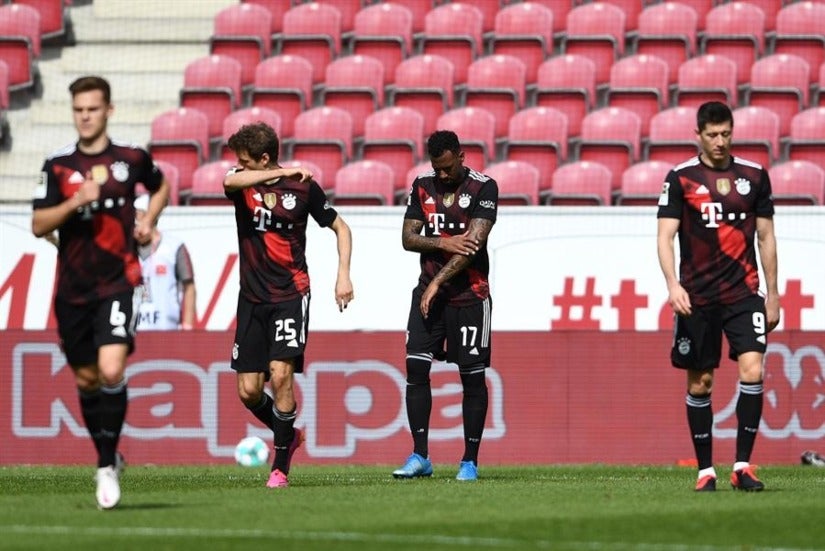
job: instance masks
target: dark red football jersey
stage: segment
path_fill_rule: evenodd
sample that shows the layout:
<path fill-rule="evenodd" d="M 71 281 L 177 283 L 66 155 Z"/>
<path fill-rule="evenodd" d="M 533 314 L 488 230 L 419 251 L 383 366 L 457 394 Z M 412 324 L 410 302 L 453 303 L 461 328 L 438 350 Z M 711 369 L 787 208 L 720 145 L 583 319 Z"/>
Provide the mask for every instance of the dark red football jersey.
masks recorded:
<path fill-rule="evenodd" d="M 435 171 L 424 172 L 413 181 L 404 218 L 419 220 L 424 223 L 424 236 L 431 237 L 459 235 L 467 231 L 471 218 L 482 218 L 496 222 L 498 195 L 498 185 L 492 178 L 470 169 L 466 169 L 465 178 L 456 188 L 444 186 L 435 176 Z M 461 306 L 479 302 L 489 297 L 489 257 L 486 244 L 474 255 L 471 264 L 463 271 L 441 286 L 439 293 L 450 305 Z M 419 288 L 424 289 L 453 255 L 440 251 L 420 253 L 420 267 Z"/>
<path fill-rule="evenodd" d="M 327 227 L 333 223 L 338 214 L 328 203 L 324 192 L 315 181 L 303 182 L 291 179 L 280 179 L 277 183 L 270 185 L 261 184 L 226 194 L 234 204 L 239 244 L 240 274 L 240 291 L 247 300 L 256 303 L 274 303 L 286 301 L 305 295 L 310 291 L 310 282 L 305 254 L 307 221 L 310 215 L 322 227 Z"/>
<path fill-rule="evenodd" d="M 53 207 L 72 197 L 84 180 L 84 174 L 89 173 L 101 185 L 99 201 L 82 208 L 59 228 L 58 283 L 56 294 L 62 300 L 73 303 L 86 303 L 130 290 L 141 283 L 141 271 L 133 235 L 135 220 L 135 185 L 140 181 L 149 191 L 156 191 L 162 183 L 162 173 L 154 164 L 148 152 L 140 147 L 112 140 L 104 151 L 95 155 L 84 154 L 73 144 L 55 152 L 44 161 L 39 183 L 34 192 L 33 209 Z"/>
<path fill-rule="evenodd" d="M 658 217 L 679 218 L 680 280 L 693 302 L 698 305 L 713 303 L 730 304 L 758 292 L 759 280 L 755 247 L 756 217 L 773 217 L 774 209 L 768 172 L 758 164 L 734 157 L 727 169 L 715 169 L 705 165 L 696 157 L 669 171 L 659 202 Z"/>

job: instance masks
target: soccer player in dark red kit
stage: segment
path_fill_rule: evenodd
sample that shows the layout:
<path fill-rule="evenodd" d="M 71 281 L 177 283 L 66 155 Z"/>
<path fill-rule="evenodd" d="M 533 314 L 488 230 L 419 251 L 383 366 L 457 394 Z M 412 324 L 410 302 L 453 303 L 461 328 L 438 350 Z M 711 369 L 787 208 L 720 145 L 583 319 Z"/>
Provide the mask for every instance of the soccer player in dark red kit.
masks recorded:
<path fill-rule="evenodd" d="M 226 195 L 234 204 L 239 244 L 240 289 L 237 310 L 237 323 L 231 366 L 236 371 L 239 397 L 252 414 L 273 431 L 275 455 L 267 488 L 287 487 L 291 458 L 303 439 L 302 431 L 294 428 L 297 406 L 293 391 L 293 375 L 302 372 L 309 319 L 310 283 L 305 255 L 307 222 L 310 215 L 321 227 L 329 227 L 337 237 L 338 267 L 334 294 L 339 310 L 343 311 L 354 297 L 350 274 L 350 264 L 352 241 L 350 229 L 344 220 L 328 203 L 324 192 L 304 168 L 280 168 L 278 164 L 279 140 L 273 129 L 262 122 L 243 126 L 228 141 L 228 146 L 237 156 L 239 165 L 226 175 L 224 185 Z M 274 399 L 263 390 L 269 379 Z"/>
<path fill-rule="evenodd" d="M 112 509 L 120 501 L 119 477 L 123 462 L 117 448 L 127 409 L 126 359 L 133 350 L 141 270 L 135 244 L 135 235 L 148 236 L 168 198 L 169 186 L 147 152 L 140 147 L 111 140 L 107 133 L 107 122 L 113 111 L 110 84 L 99 76 L 84 76 L 70 84 L 74 122 L 78 135 L 77 142 L 60 149 L 46 159 L 33 198 L 32 232 L 38 237 L 51 236 L 58 231 L 58 280 L 54 305 L 61 345 L 75 376 L 83 418 L 98 453 L 96 500 L 101 509 Z M 142 182 L 151 195 L 145 218 L 137 223 L 134 210 L 135 185 Z"/>
<path fill-rule="evenodd" d="M 413 451 L 403 466 L 392 472 L 395 478 L 414 478 L 432 475 L 433 471 L 428 449 L 428 437 L 432 400 L 430 373 L 433 357 L 457 364 L 463 389 L 462 409 L 465 449 L 456 478 L 462 481 L 477 480 L 478 456 L 488 405 L 485 371 L 491 360 L 491 300 L 488 280 L 489 266 L 487 239 L 497 216 L 498 188 L 494 180 L 463 165 L 464 157 L 457 135 L 450 130 L 438 130 L 428 138 L 427 147 L 433 170 L 420 174 L 412 184 L 402 229 L 402 244 L 405 249 L 420 253 L 420 275 L 417 287 L 413 290 L 407 328 L 406 359 L 407 382 L 405 398 L 408 420 L 413 441 Z"/>
<path fill-rule="evenodd" d="M 677 166 L 667 176 L 659 201 L 657 246 L 659 262 L 667 284 L 670 304 L 676 315 L 671 360 L 673 366 L 687 371 L 687 418 L 698 463 L 696 491 L 712 491 L 717 488 L 712 456 L 713 411 L 711 405 L 714 371 L 720 364 L 723 332 L 729 344 L 731 359 L 737 362 L 739 387 L 736 409 L 738 424 L 735 461 L 730 478 L 734 490 L 761 491 L 765 486 L 756 476 L 756 468 L 750 461 L 763 409 L 763 360 L 767 345 L 767 334 L 779 324 L 780 308 L 777 281 L 777 252 L 773 220 L 774 210 L 768 171 L 758 164 L 733 156 L 731 150 L 734 123 L 731 108 L 720 102 L 709 102 L 698 107 L 696 132 L 701 149 L 700 155 Z M 760 295 L 756 244 L 765 280 L 764 296 Z M 679 235 L 680 260 L 678 277 L 675 268 L 674 238 Z"/>

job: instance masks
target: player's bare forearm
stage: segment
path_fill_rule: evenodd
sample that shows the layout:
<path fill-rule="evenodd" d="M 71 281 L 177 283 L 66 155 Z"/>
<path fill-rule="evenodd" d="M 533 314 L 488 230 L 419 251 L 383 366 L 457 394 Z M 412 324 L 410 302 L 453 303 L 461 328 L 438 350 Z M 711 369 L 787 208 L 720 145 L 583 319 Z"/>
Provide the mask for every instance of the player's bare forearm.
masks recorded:
<path fill-rule="evenodd" d="M 405 250 L 416 252 L 430 252 L 439 250 L 439 242 L 440 238 L 436 237 L 428 237 L 420 234 L 425 224 L 422 221 L 413 219 L 404 219 L 402 230 L 402 245 Z"/>
<path fill-rule="evenodd" d="M 468 230 L 464 235 L 476 247 L 471 252 L 464 254 L 454 254 L 436 275 L 433 280 L 438 286 L 450 280 L 457 274 L 466 269 L 472 262 L 475 253 L 486 241 L 492 228 L 493 224 L 492 220 L 478 218 L 470 219 Z"/>
<path fill-rule="evenodd" d="M 181 328 L 185 330 L 190 330 L 194 328 L 196 313 L 196 288 L 193 280 L 184 284 L 181 316 Z"/>
<path fill-rule="evenodd" d="M 352 245 L 352 239 L 351 230 L 341 216 L 338 216 L 330 227 L 335 232 L 337 239 L 337 246 L 339 259 L 337 276 L 336 281 L 335 298 L 339 311 L 343 311 L 354 298 L 354 292 L 352 283 L 350 277 L 350 268 Z"/>
<path fill-rule="evenodd" d="M 35 236 L 42 237 L 61 227 L 66 221 L 77 213 L 77 209 L 81 208 L 84 204 L 78 195 L 74 195 L 61 203 L 52 207 L 33 210 L 32 221 L 32 231 Z"/>
<path fill-rule="evenodd" d="M 275 167 L 262 170 L 240 170 L 227 175 L 224 180 L 224 188 L 229 191 L 236 191 L 257 185 L 263 183 L 273 183 L 281 178 L 287 178 L 300 177 L 301 181 L 308 181 L 312 176 L 312 172 L 302 167 L 290 168 Z"/>

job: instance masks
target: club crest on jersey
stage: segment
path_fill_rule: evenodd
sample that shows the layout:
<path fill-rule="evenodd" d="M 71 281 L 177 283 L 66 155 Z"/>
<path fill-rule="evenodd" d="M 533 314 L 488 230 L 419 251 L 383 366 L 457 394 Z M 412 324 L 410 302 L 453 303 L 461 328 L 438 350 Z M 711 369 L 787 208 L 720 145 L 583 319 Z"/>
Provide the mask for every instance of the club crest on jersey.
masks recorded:
<path fill-rule="evenodd" d="M 288 210 L 292 210 L 296 205 L 296 198 L 292 193 L 287 193 L 282 196 L 282 204 L 284 208 Z"/>
<path fill-rule="evenodd" d="M 716 186 L 717 190 L 721 195 L 725 196 L 730 192 L 731 188 L 731 184 L 729 178 L 720 178 L 716 180 Z"/>
<path fill-rule="evenodd" d="M 680 338 L 677 344 L 678 353 L 684 356 L 689 355 L 691 348 L 691 344 L 690 339 L 686 338 Z"/>
<path fill-rule="evenodd" d="M 445 207 L 451 207 L 454 202 L 454 193 L 451 192 L 449 193 L 444 194 L 442 202 Z"/>
<path fill-rule="evenodd" d="M 91 170 L 92 180 L 96 183 L 100 185 L 105 184 L 108 179 L 109 175 L 108 168 L 104 165 L 94 165 Z"/>
<path fill-rule="evenodd" d="M 469 194 L 463 193 L 459 198 L 459 203 L 458 203 L 461 208 L 466 208 L 470 205 L 471 201 L 471 197 Z"/>
<path fill-rule="evenodd" d="M 121 161 L 117 161 L 110 166 L 111 171 L 113 176 L 115 180 L 122 183 L 128 180 L 129 174 L 129 167 L 128 163 Z"/>
<path fill-rule="evenodd" d="M 737 192 L 741 195 L 748 195 L 751 190 L 751 182 L 744 178 L 739 178 L 735 181 L 735 185 Z"/>
<path fill-rule="evenodd" d="M 273 192 L 265 193 L 263 197 L 263 201 L 266 207 L 271 210 L 276 206 L 277 202 L 277 195 Z"/>

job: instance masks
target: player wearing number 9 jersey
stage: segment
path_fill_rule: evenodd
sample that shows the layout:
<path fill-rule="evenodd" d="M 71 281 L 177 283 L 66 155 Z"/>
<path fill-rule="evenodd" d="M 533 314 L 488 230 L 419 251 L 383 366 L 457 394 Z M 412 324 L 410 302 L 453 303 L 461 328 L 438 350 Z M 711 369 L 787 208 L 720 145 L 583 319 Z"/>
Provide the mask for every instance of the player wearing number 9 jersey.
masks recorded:
<path fill-rule="evenodd" d="M 687 417 L 699 468 L 696 491 L 716 490 L 716 476 L 712 459 L 712 437 L 713 415 L 711 404 L 714 371 L 720 364 L 723 332 L 728 340 L 731 359 L 738 363 L 739 389 L 736 409 L 738 424 L 735 461 L 730 482 L 735 489 L 758 491 L 764 487 L 750 461 L 761 418 L 763 399 L 763 360 L 767 344 L 767 333 L 778 325 L 780 312 L 777 282 L 777 259 L 773 220 L 774 209 L 768 172 L 758 164 L 731 156 L 731 147 L 734 124 L 732 111 L 723 103 L 707 102 L 698 108 L 696 133 L 701 149 L 700 155 L 677 166 L 668 173 L 659 201 L 657 250 L 660 264 L 666 281 L 670 303 L 676 316 L 671 356 L 672 365 L 687 371 Z M 756 251 L 757 242 L 766 285 L 765 296 L 760 296 Z M 680 257 L 678 278 L 675 266 L 674 239 L 678 234 Z"/>

